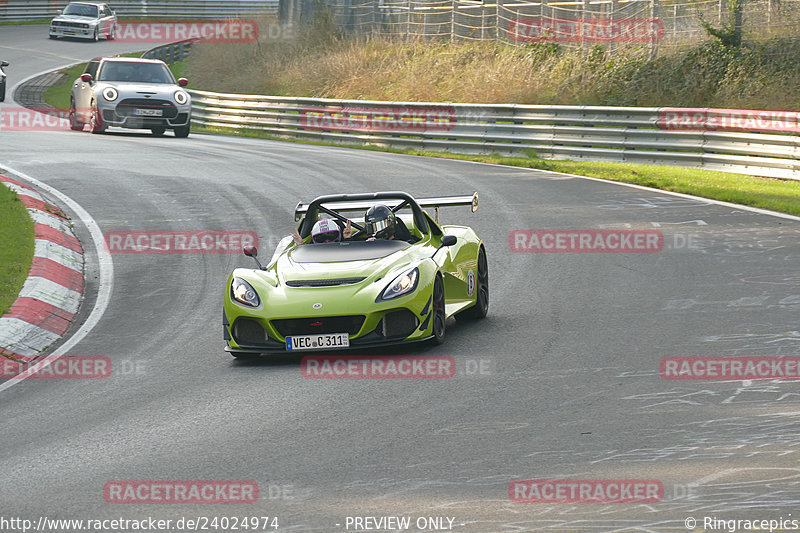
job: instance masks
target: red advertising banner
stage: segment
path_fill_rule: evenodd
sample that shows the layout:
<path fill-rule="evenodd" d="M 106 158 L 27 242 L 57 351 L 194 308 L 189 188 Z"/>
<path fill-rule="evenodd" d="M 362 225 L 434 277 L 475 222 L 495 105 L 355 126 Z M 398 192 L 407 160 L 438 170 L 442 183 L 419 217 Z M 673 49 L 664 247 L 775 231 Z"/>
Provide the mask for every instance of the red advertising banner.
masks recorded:
<path fill-rule="evenodd" d="M 455 127 L 456 119 L 454 108 L 446 107 L 407 107 L 390 109 L 386 108 L 321 108 L 306 108 L 301 111 L 301 126 L 307 129 L 329 131 L 401 131 L 406 132 L 447 131 Z"/>
<path fill-rule="evenodd" d="M 664 34 L 664 24 L 659 18 L 627 18 L 615 19 L 599 18 L 577 19 L 561 19 L 546 17 L 531 17 L 533 18 L 512 19 L 509 24 L 509 36 L 516 42 L 588 42 L 592 43 L 605 42 L 650 42 L 662 40 Z"/>

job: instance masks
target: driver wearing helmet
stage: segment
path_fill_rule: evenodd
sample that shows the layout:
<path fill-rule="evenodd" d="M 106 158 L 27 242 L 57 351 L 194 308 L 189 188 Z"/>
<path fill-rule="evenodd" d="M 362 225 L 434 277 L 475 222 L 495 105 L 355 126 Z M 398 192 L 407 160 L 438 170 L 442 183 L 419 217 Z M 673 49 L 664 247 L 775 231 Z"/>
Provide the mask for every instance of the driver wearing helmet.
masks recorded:
<path fill-rule="evenodd" d="M 385 205 L 381 204 L 376 204 L 368 209 L 364 219 L 367 232 L 371 237 L 366 240 L 370 241 L 378 239 L 393 240 L 401 240 L 409 242 L 413 242 L 416 240 L 407 228 L 401 219 L 399 219 L 391 209 Z"/>
<path fill-rule="evenodd" d="M 343 232 L 336 220 L 329 218 L 321 219 L 315 223 L 310 234 L 312 243 L 316 244 L 320 243 L 341 242 L 343 237 L 346 239 L 351 237 L 352 233 L 351 222 L 348 220 Z M 293 236 L 296 244 L 303 244 L 303 241 L 297 230 Z"/>

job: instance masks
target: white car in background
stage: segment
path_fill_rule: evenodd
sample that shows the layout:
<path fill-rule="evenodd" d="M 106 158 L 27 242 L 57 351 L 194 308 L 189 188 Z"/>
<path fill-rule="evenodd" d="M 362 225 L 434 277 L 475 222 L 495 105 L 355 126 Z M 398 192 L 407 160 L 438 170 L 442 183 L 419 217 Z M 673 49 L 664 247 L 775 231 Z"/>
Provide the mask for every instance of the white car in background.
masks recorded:
<path fill-rule="evenodd" d="M 106 3 L 80 2 L 72 2 L 51 21 L 49 28 L 49 38 L 54 39 L 61 37 L 73 37 L 90 39 L 97 41 L 102 37 L 109 40 L 114 39 L 117 29 L 118 21 L 115 13 Z"/>

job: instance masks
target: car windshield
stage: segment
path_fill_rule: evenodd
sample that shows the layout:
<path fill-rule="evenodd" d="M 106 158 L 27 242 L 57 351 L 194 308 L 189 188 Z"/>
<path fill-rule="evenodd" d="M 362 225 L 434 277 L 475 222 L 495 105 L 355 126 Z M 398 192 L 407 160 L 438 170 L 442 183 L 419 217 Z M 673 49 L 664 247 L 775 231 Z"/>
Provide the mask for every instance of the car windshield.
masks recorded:
<path fill-rule="evenodd" d="M 98 77 L 98 81 L 115 81 L 149 83 L 174 84 L 174 80 L 166 66 L 159 63 L 147 63 L 114 61 L 104 63 Z"/>
<path fill-rule="evenodd" d="M 410 246 L 408 242 L 391 240 L 377 240 L 369 242 L 361 241 L 336 243 L 308 244 L 299 246 L 291 252 L 291 259 L 299 263 L 320 263 L 354 261 L 373 260 L 382 258 Z"/>
<path fill-rule="evenodd" d="M 98 10 L 97 6 L 92 5 L 80 4 L 70 4 L 64 9 L 63 14 L 66 15 L 70 15 L 97 18 L 98 14 Z"/>

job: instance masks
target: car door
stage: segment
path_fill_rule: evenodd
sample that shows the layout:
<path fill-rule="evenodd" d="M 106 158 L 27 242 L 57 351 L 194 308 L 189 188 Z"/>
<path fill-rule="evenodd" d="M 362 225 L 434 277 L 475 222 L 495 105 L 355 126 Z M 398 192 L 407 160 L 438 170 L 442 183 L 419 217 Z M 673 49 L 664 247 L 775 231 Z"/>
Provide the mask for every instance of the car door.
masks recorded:
<path fill-rule="evenodd" d="M 93 92 L 93 88 L 95 85 L 100 61 L 90 61 L 84 71 L 84 74 L 92 74 L 93 82 L 85 82 L 79 78 L 75 81 L 73 88 L 73 96 L 78 116 L 82 122 L 88 121 L 89 113 L 89 108 L 91 103 Z"/>
<path fill-rule="evenodd" d="M 110 19 L 109 12 L 104 4 L 99 6 L 98 7 L 98 33 L 101 35 L 108 35 L 110 30 L 109 25 Z"/>
<path fill-rule="evenodd" d="M 103 8 L 106 14 L 106 26 L 105 28 L 107 36 L 110 36 L 115 27 L 117 23 L 116 14 L 107 4 L 103 4 Z"/>

